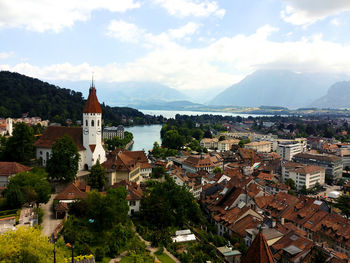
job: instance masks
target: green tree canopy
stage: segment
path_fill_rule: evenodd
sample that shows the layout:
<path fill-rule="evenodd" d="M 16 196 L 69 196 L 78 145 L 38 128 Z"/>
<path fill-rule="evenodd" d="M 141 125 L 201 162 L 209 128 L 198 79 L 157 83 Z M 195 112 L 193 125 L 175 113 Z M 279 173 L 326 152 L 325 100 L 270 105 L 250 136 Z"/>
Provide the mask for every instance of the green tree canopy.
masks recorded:
<path fill-rule="evenodd" d="M 340 195 L 336 200 L 336 202 L 335 207 L 341 210 L 344 215 L 348 218 L 350 218 L 350 195 Z"/>
<path fill-rule="evenodd" d="M 4 193 L 8 206 L 15 208 L 19 207 L 25 203 L 35 203 L 38 205 L 41 203 L 47 203 L 50 197 L 51 191 L 51 187 L 47 179 L 47 173 L 43 169 L 35 168 L 27 172 L 23 172 L 16 175 L 11 178 L 8 186 Z"/>
<path fill-rule="evenodd" d="M 88 177 L 88 183 L 92 188 L 97 189 L 100 191 L 102 191 L 105 186 L 106 182 L 106 171 L 104 167 L 100 164 L 99 160 L 97 160 L 96 164 L 91 167 L 90 175 Z"/>
<path fill-rule="evenodd" d="M 20 227 L 15 231 L 9 231 L 1 235 L 0 236 L 0 262 L 7 263 L 20 263 L 24 262 L 29 263 L 42 263 L 53 262 L 53 244 L 49 242 L 48 238 L 42 234 L 40 229 L 36 228 L 28 227 Z M 64 263 L 64 252 L 61 248 L 56 246 L 56 263 Z"/>
<path fill-rule="evenodd" d="M 70 136 L 66 135 L 56 140 L 56 141 L 52 147 L 52 154 L 51 158 L 47 161 L 47 165 L 46 169 L 49 174 L 50 178 L 55 179 L 66 182 L 71 182 L 75 177 L 78 170 L 78 167 L 80 156 L 78 152 L 78 149 L 73 140 Z"/>
<path fill-rule="evenodd" d="M 31 159 L 35 157 L 35 153 L 34 142 L 35 141 L 33 129 L 25 123 L 19 122 L 14 125 L 13 136 L 8 139 L 6 145 L 4 152 L 3 159 L 10 161 L 27 162 L 31 160 Z"/>
<path fill-rule="evenodd" d="M 183 136 L 179 134 L 177 130 L 168 130 L 164 135 L 162 142 L 162 146 L 172 149 L 181 149 L 184 145 L 186 141 L 186 138 Z"/>
<path fill-rule="evenodd" d="M 290 178 L 286 180 L 285 179 L 285 184 L 289 186 L 291 188 L 289 189 L 296 190 L 296 185 L 294 180 Z"/>

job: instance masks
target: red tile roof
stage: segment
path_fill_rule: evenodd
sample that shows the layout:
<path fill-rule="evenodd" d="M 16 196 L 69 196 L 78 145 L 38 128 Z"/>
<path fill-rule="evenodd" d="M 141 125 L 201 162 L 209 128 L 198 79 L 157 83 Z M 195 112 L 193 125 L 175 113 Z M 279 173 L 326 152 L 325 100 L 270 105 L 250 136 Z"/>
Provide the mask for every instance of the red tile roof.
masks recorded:
<path fill-rule="evenodd" d="M 39 148 L 52 148 L 52 146 L 55 142 L 58 139 L 65 135 L 67 135 L 71 137 L 78 148 L 79 151 L 85 149 L 83 145 L 83 132 L 81 127 L 71 127 L 53 126 L 49 126 L 39 140 L 36 141 L 34 145 Z"/>
<path fill-rule="evenodd" d="M 114 184 L 114 185 L 110 187 L 115 188 L 116 188 L 121 186 L 125 188 L 127 191 L 128 192 L 126 200 L 130 201 L 131 200 L 141 200 L 143 196 L 143 193 L 141 188 L 137 183 L 128 181 L 129 180 L 123 180 L 119 182 Z"/>
<path fill-rule="evenodd" d="M 58 200 L 71 200 L 82 199 L 86 197 L 87 193 L 80 190 L 78 184 L 79 183 L 71 183 L 61 192 L 53 199 Z"/>
<path fill-rule="evenodd" d="M 244 256 L 241 259 L 241 263 L 274 263 L 273 255 L 272 254 L 268 245 L 265 237 L 263 233 L 259 232 L 258 234 Z"/>
<path fill-rule="evenodd" d="M 29 167 L 28 167 L 16 162 L 0 162 L 0 176 L 10 176 L 21 172 L 25 172 L 30 170 L 33 168 Z"/>
<path fill-rule="evenodd" d="M 95 87 L 92 86 L 89 91 L 89 95 L 85 105 L 83 109 L 83 113 L 102 113 L 102 110 L 99 102 L 96 95 L 96 91 Z"/>

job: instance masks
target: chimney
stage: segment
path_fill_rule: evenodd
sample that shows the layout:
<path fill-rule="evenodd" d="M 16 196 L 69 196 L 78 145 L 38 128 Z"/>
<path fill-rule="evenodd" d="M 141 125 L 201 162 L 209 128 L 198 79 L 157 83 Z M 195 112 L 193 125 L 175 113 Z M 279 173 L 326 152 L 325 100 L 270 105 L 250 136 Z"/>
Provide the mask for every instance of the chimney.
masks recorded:
<path fill-rule="evenodd" d="M 281 225 L 284 225 L 285 222 L 283 216 L 281 219 Z"/>

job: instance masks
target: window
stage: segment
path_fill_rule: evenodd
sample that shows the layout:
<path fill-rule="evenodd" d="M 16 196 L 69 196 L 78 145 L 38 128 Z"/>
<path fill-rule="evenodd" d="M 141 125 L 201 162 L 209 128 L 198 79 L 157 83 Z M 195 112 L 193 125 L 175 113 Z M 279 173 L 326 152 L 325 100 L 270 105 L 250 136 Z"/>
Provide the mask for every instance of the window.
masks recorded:
<path fill-rule="evenodd" d="M 97 125 L 99 128 L 100 124 L 100 121 L 98 120 Z"/>
<path fill-rule="evenodd" d="M 93 128 L 94 124 L 94 120 L 91 121 L 91 125 Z"/>
<path fill-rule="evenodd" d="M 88 126 L 88 120 L 86 120 L 86 124 L 84 125 Z"/>
<path fill-rule="evenodd" d="M 129 201 L 129 205 L 131 206 L 135 206 L 136 205 L 136 201 Z"/>
<path fill-rule="evenodd" d="M 46 160 L 50 159 L 49 158 L 49 152 L 46 152 Z"/>

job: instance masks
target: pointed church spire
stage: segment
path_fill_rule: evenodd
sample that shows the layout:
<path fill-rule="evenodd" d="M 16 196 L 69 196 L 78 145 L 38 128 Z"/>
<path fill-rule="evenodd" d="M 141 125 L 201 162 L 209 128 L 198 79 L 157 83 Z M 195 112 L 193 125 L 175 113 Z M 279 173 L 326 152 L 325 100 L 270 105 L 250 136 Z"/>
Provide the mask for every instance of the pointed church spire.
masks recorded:
<path fill-rule="evenodd" d="M 96 91 L 94 84 L 94 81 L 93 76 L 92 74 L 92 79 L 91 86 L 89 90 L 89 95 L 85 105 L 83 109 L 83 113 L 102 113 L 102 111 L 101 107 L 97 98 Z"/>

